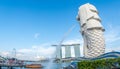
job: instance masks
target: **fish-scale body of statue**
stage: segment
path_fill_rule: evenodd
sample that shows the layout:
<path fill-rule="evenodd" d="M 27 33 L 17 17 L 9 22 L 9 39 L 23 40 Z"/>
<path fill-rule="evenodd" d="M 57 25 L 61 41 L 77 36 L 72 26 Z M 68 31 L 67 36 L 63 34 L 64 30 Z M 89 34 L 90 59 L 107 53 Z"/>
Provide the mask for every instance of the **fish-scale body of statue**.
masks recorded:
<path fill-rule="evenodd" d="M 87 4 L 83 4 L 85 5 L 80 6 L 78 14 L 77 19 L 80 23 L 81 31 L 82 37 L 83 35 L 84 43 L 84 50 L 83 48 L 84 52 L 84 56 L 87 58 L 93 58 L 99 56 L 105 52 L 105 42 L 103 34 L 104 30 L 104 29 L 101 24 L 101 20 L 99 16 L 98 17 L 98 12 L 96 8 L 92 5 L 88 3 Z"/>

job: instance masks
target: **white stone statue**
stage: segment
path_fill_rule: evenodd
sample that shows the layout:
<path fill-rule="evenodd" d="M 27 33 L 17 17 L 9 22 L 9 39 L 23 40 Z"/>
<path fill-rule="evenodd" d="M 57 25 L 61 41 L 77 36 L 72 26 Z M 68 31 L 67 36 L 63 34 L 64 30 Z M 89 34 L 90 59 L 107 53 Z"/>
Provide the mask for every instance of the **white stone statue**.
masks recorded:
<path fill-rule="evenodd" d="M 84 56 L 87 58 L 93 58 L 99 56 L 105 52 L 105 42 L 103 34 L 104 30 L 104 29 L 101 24 L 101 20 L 99 16 L 98 17 L 98 12 L 96 8 L 94 8 L 96 7 L 88 3 L 87 4 L 83 4 L 85 5 L 80 6 L 78 14 L 77 19 L 80 23 L 81 31 L 82 37 L 83 35 L 84 43 Z"/>

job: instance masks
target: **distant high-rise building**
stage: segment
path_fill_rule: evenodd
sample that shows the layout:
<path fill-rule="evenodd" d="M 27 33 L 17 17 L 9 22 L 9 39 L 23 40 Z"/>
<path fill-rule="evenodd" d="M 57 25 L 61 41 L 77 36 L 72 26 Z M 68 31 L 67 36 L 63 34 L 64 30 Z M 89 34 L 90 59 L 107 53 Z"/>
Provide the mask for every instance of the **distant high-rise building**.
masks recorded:
<path fill-rule="evenodd" d="M 75 57 L 80 57 L 80 47 L 81 46 L 78 45 L 74 46 Z"/>
<path fill-rule="evenodd" d="M 65 46 L 65 58 L 70 57 L 71 57 L 71 47 L 69 46 Z"/>
<path fill-rule="evenodd" d="M 75 57 L 80 57 L 80 44 L 67 44 L 65 45 L 60 45 L 62 46 L 55 45 L 51 45 L 56 47 L 56 58 L 60 59 L 60 57 L 61 59 L 63 54 L 62 53 L 62 47 L 65 47 L 65 58 L 72 57 L 72 53 L 71 55 L 72 51 L 71 53 L 71 48 L 73 45 Z"/>
<path fill-rule="evenodd" d="M 56 49 L 56 58 L 60 58 L 58 59 L 62 58 L 62 49 L 61 48 L 63 47 L 59 47 L 57 44 Z"/>

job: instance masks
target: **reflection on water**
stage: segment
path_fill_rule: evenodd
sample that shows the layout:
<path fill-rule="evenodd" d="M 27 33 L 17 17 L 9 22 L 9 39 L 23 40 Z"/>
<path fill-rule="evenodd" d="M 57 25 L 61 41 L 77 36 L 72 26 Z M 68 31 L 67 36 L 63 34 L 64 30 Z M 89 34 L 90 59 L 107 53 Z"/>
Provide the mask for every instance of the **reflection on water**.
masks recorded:
<path fill-rule="evenodd" d="M 71 63 L 68 62 L 64 63 L 62 63 L 62 65 L 59 63 L 54 63 L 51 61 L 49 62 L 38 62 L 43 65 L 43 68 L 26 68 L 22 67 L 24 68 L 16 67 L 12 68 L 15 69 L 59 69 L 60 66 L 64 67 L 62 66 L 67 66 Z M 2 67 L 2 69 L 9 69 L 6 67 Z"/>
<path fill-rule="evenodd" d="M 50 67 L 49 65 L 48 67 L 49 63 L 40 63 L 45 67 L 41 69 L 57 69 L 62 66 L 63 68 L 63 66 L 67 66 L 71 63 L 67 62 L 69 63 L 62 63 L 62 65 L 59 63 L 52 63 L 54 62 L 50 63 Z"/>

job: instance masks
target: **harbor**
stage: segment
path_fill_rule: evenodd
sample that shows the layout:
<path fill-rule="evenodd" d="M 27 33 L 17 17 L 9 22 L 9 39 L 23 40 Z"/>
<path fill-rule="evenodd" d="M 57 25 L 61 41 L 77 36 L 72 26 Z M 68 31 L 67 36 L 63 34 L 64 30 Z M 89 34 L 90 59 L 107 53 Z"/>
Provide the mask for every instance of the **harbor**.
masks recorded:
<path fill-rule="evenodd" d="M 120 5 L 120 1 L 94 0 L 41 0 L 0 0 L 0 69 L 120 69 L 120 31 L 120 22 L 119 24 L 120 16 L 120 11 L 119 7 Z"/>
<path fill-rule="evenodd" d="M 0 65 L 0 69 L 39 69 L 37 68 L 42 69 L 50 69 L 48 68 L 58 69 L 58 67 L 60 67 L 63 66 L 61 67 L 67 66 L 71 63 L 69 62 L 65 62 L 61 64 L 62 63 L 58 63 L 49 61 L 44 62 L 36 61 L 32 61 L 28 62 L 30 61 L 26 61 L 21 64 L 13 63 L 10 63 L 12 64 L 2 63 Z M 29 65 L 29 66 L 28 67 L 28 65 Z M 39 66 L 40 65 L 42 66 Z"/>

